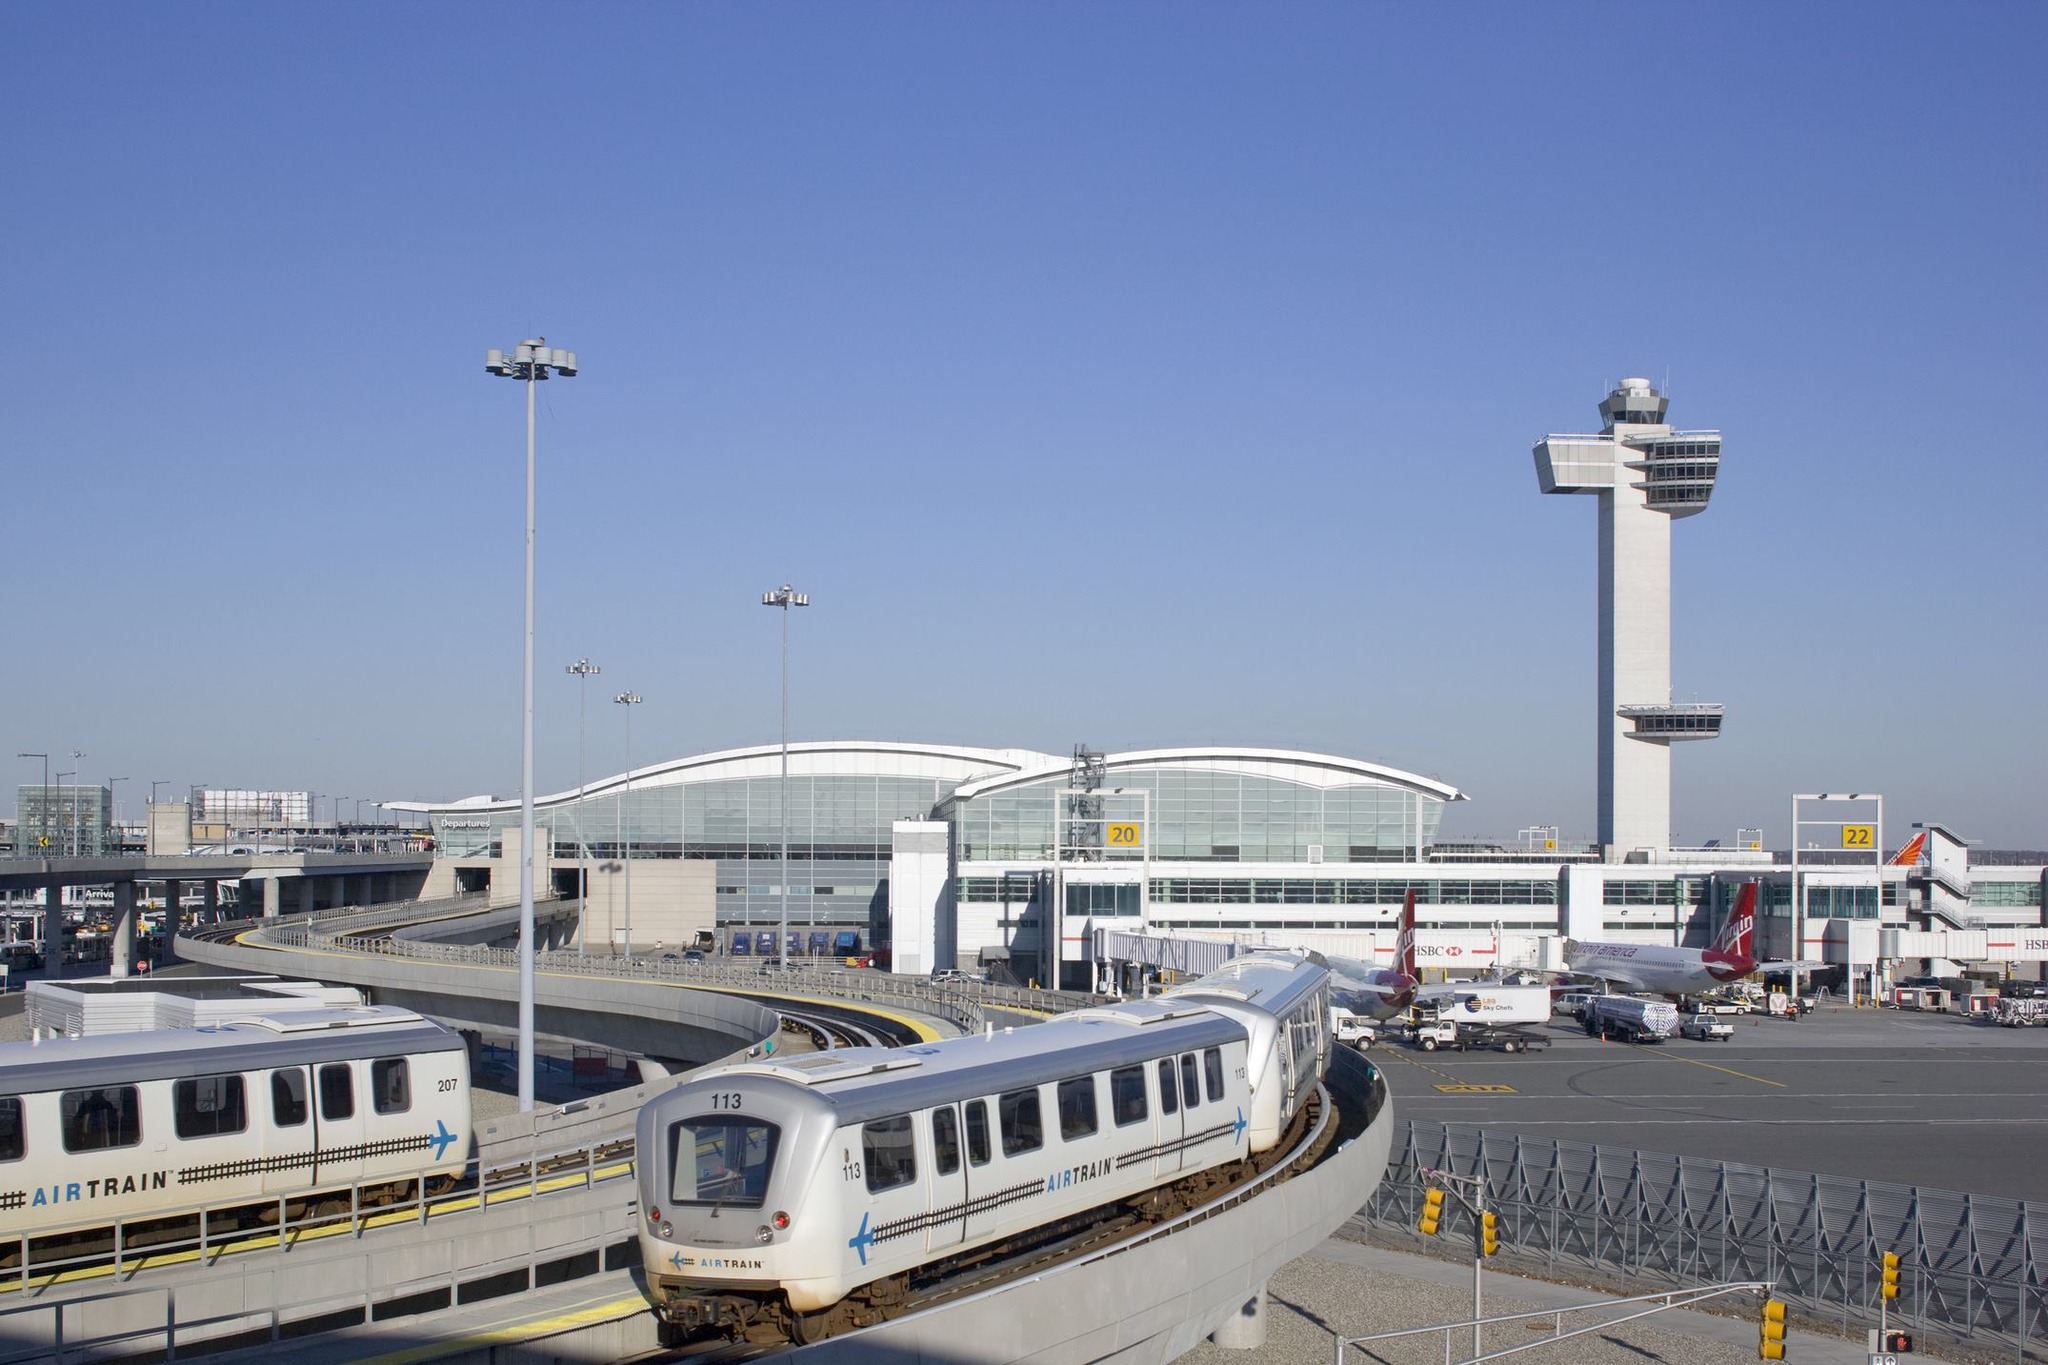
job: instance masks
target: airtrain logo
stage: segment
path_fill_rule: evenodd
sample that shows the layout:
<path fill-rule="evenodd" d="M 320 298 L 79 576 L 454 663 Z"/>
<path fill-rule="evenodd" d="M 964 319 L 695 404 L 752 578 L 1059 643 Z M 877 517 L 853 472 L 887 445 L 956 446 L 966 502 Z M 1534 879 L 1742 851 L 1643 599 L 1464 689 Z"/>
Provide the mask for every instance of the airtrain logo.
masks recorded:
<path fill-rule="evenodd" d="M 456 1135 L 446 1128 L 444 1120 L 436 1119 L 436 1132 L 425 1139 L 434 1149 L 434 1159 L 439 1162 L 448 1146 L 457 1140 Z"/>
<path fill-rule="evenodd" d="M 168 1182 L 168 1172 L 156 1171 L 134 1175 L 98 1178 L 36 1188 L 27 1205 L 32 1207 L 165 1189 Z"/>
<path fill-rule="evenodd" d="M 764 1268 L 762 1262 L 757 1259 L 722 1257 L 689 1257 L 677 1252 L 668 1259 L 673 1268 L 679 1271 L 685 1268 L 712 1269 L 756 1270 Z"/>
<path fill-rule="evenodd" d="M 1080 1164 L 1061 1171 L 1054 1172 L 1047 1177 L 1043 1192 L 1050 1193 L 1065 1189 L 1109 1173 L 1112 1163 L 1106 1159 Z"/>

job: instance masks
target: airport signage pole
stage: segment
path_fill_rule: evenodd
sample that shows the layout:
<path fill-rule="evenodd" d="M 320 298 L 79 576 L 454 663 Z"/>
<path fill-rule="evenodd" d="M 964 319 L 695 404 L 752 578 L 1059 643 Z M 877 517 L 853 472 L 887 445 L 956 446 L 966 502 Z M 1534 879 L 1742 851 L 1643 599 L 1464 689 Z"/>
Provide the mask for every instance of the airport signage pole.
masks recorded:
<path fill-rule="evenodd" d="M 118 782 L 132 780 L 127 777 L 109 777 L 108 782 L 109 803 L 111 817 L 118 823 L 118 802 L 115 795 Z M 113 853 L 117 854 L 121 851 L 118 846 L 110 850 L 107 846 L 113 828 L 102 826 L 100 842 L 102 854 Z"/>
<path fill-rule="evenodd" d="M 82 772 L 81 759 L 87 755 L 81 751 L 74 750 L 69 752 L 74 761 L 74 769 L 70 775 L 73 779 L 73 788 L 69 804 L 71 831 L 71 857 L 79 857 L 82 840 L 77 788 Z"/>
<path fill-rule="evenodd" d="M 631 857 L 630 826 L 623 824 L 623 810 L 631 790 L 632 776 L 630 734 L 631 708 L 643 702 L 643 698 L 635 692 L 627 691 L 615 695 L 614 702 L 626 707 L 625 716 L 626 755 L 625 760 L 625 786 L 619 798 L 618 811 L 624 879 L 624 942 L 625 954 L 629 967 L 632 955 L 631 912 Z"/>
<path fill-rule="evenodd" d="M 788 968 L 789 844 L 790 810 L 789 781 L 789 612 L 791 607 L 808 607 L 808 596 L 785 584 L 763 595 L 762 605 L 781 608 L 782 614 L 781 697 L 781 853 L 780 922 L 778 930 L 778 947 L 782 968 Z"/>
<path fill-rule="evenodd" d="M 487 351 L 486 371 L 526 383 L 526 427 L 523 679 L 519 973 L 519 1060 L 518 1099 L 520 1112 L 530 1112 L 534 1106 L 534 939 L 533 678 L 535 504 L 535 391 L 537 383 L 548 379 L 552 372 L 568 378 L 579 373 L 575 353 L 547 347 L 543 337 L 522 342 L 510 355 L 498 350 Z"/>
<path fill-rule="evenodd" d="M 602 669 L 585 657 L 565 667 L 565 672 L 579 679 L 579 739 L 578 800 L 576 809 L 578 861 L 578 918 L 577 952 L 580 957 L 586 953 L 585 922 L 587 915 L 587 843 L 584 833 L 587 758 L 586 737 L 587 686 L 589 677 L 601 674 Z"/>

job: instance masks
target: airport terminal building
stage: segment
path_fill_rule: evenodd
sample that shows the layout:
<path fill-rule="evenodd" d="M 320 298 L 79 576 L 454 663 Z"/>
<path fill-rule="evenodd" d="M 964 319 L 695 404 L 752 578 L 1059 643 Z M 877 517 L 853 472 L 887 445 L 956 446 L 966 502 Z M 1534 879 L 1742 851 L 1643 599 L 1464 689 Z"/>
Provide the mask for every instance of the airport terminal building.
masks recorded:
<path fill-rule="evenodd" d="M 1402 898 L 1416 890 L 1422 965 L 1458 974 L 1555 965 L 1562 936 L 1705 945 L 1743 881 L 1762 876 L 1764 952 L 1794 956 L 1789 871 L 1767 851 L 1673 850 L 1653 861 L 1601 862 L 1594 851 L 1458 846 L 1437 839 L 1444 808 L 1465 794 L 1432 778 L 1336 755 L 1220 746 L 1072 756 L 916 743 L 829 741 L 790 745 L 788 876 L 784 879 L 781 750 L 773 745 L 681 758 L 536 799 L 539 895 L 586 895 L 585 932 L 591 943 L 623 943 L 629 916 L 637 949 L 681 945 L 708 929 L 723 951 L 772 949 L 785 898 L 796 951 L 809 951 L 824 930 L 856 930 L 904 973 L 956 966 L 1082 988 L 1138 966 L 1201 965 L 1172 945 L 1275 943 L 1391 963 Z M 1882 956 L 1881 932 L 1972 931 L 2048 957 L 2048 935 L 2018 932 L 2042 924 L 2042 867 L 1937 868 L 1879 866 L 1822 866 L 1803 873 L 1808 955 L 1860 966 Z M 438 856 L 428 894 L 486 890 L 499 902 L 517 898 L 518 801 L 474 797 L 450 804 L 390 803 L 430 818 Z M 1929 841 L 1953 863 L 1962 840 Z"/>

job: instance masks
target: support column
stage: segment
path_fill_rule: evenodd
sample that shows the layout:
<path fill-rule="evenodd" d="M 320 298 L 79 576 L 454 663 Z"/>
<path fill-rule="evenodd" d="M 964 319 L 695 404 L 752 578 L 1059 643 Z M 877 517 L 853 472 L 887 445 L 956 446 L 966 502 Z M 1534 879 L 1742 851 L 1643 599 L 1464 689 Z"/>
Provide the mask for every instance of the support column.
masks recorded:
<path fill-rule="evenodd" d="M 301 914 L 311 914 L 316 908 L 316 902 L 314 880 L 310 877 L 302 876 L 297 879 L 298 909 Z"/>
<path fill-rule="evenodd" d="M 182 898 L 183 882 L 175 880 L 167 880 L 164 884 L 164 894 L 165 910 L 162 928 L 161 941 L 167 948 L 175 939 L 182 928 Z"/>
<path fill-rule="evenodd" d="M 205 918 L 210 921 L 217 916 L 219 908 L 219 885 L 216 879 L 207 879 L 202 884 L 202 912 Z"/>
<path fill-rule="evenodd" d="M 279 918 L 282 913 L 282 879 L 275 877 L 261 878 L 263 897 L 263 917 L 268 918 Z"/>
<path fill-rule="evenodd" d="M 1267 1298 L 1267 1285 L 1262 1283 L 1251 1298 L 1242 1304 L 1235 1313 L 1221 1324 L 1211 1336 L 1212 1342 L 1220 1348 L 1238 1350 L 1256 1349 L 1265 1345 L 1267 1336 L 1266 1318 Z"/>
<path fill-rule="evenodd" d="M 131 976 L 136 943 L 136 883 L 131 879 L 118 881 L 114 885 L 115 911 L 110 960 L 109 976 L 117 979 Z"/>
<path fill-rule="evenodd" d="M 60 975 L 63 962 L 63 928 L 62 883 L 54 877 L 45 884 L 43 922 L 41 935 L 45 978 L 55 979 Z"/>
<path fill-rule="evenodd" d="M 330 884 L 331 908 L 339 908 L 348 904 L 347 889 L 347 878 L 345 874 L 338 874 L 329 878 Z"/>

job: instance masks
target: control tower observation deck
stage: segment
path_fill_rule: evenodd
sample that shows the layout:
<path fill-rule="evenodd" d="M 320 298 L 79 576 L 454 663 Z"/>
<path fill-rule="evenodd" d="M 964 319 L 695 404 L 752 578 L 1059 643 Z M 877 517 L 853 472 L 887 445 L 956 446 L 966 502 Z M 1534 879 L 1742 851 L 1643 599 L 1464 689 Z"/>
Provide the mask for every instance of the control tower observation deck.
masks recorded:
<path fill-rule="evenodd" d="M 1664 421 L 1669 401 L 1642 378 L 1626 378 L 1599 404 L 1604 427 L 1597 435 L 1549 435 L 1532 449 L 1542 493 L 1591 493 L 1599 498 L 1598 837 L 1611 861 L 1637 850 L 1671 847 L 1670 742 L 1718 737 L 1724 710 L 1719 704 L 1673 705 L 1670 676 L 1670 520 L 1705 510 L 1717 478 L 1721 448 L 1719 431 L 1679 431 Z"/>

